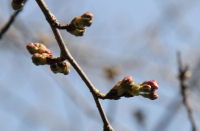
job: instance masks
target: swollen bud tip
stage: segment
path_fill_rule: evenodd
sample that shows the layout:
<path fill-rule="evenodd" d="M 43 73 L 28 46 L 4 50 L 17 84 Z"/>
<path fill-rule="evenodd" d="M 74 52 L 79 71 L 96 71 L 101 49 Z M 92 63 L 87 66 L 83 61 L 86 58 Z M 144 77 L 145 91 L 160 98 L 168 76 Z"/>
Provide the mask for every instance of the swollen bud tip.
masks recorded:
<path fill-rule="evenodd" d="M 16 10 L 21 10 L 23 8 L 24 4 L 24 0 L 12 0 L 12 3 L 11 4 L 13 9 Z"/>
<path fill-rule="evenodd" d="M 93 14 L 89 13 L 91 12 L 87 12 L 83 14 L 83 15 L 75 17 L 68 25 L 67 31 L 73 35 L 78 36 L 83 36 L 84 33 L 87 25 L 88 28 L 92 23 Z"/>
<path fill-rule="evenodd" d="M 69 74 L 70 71 L 69 66 L 70 68 L 70 63 L 65 61 L 57 63 L 55 63 L 50 65 L 51 71 L 55 73 L 63 73 L 65 75 Z"/>
<path fill-rule="evenodd" d="M 34 54 L 37 53 L 42 54 L 43 53 L 52 54 L 52 52 L 44 45 L 40 43 L 29 43 L 26 47 L 30 54 Z"/>
<path fill-rule="evenodd" d="M 38 54 L 40 53 L 36 53 L 32 56 L 32 60 L 35 65 L 43 65 L 47 64 L 47 58 L 52 57 L 52 55 L 46 53 Z"/>

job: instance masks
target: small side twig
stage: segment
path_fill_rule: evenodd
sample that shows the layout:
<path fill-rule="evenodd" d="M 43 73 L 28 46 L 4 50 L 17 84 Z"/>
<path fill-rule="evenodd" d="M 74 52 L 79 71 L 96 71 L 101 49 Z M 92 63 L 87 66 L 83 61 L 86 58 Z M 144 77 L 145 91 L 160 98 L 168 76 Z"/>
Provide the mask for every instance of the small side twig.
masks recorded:
<path fill-rule="evenodd" d="M 180 82 L 181 90 L 181 94 L 183 98 L 183 103 L 186 108 L 188 115 L 190 121 L 192 126 L 192 131 L 197 131 L 197 128 L 195 120 L 192 113 L 192 109 L 188 101 L 187 93 L 188 91 L 188 87 L 185 81 L 186 81 L 186 80 L 189 76 L 189 70 L 188 72 L 189 67 L 187 66 L 184 67 L 181 59 L 181 55 L 179 51 L 177 55 L 179 67 L 179 77 L 178 77 Z"/>

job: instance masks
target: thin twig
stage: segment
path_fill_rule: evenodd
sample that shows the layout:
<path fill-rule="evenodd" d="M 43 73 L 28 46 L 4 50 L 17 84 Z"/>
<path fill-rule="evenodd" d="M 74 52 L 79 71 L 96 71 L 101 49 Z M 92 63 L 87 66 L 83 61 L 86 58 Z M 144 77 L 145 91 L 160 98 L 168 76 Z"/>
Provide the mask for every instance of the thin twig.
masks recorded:
<path fill-rule="evenodd" d="M 0 39 L 1 39 L 3 35 L 7 32 L 9 28 L 13 23 L 15 20 L 15 19 L 17 16 L 22 10 L 17 10 L 19 11 L 15 11 L 8 21 L 2 29 L 1 28 L 0 35 Z"/>
<path fill-rule="evenodd" d="M 192 131 L 197 131 L 197 128 L 195 120 L 192 114 L 192 109 L 188 101 L 187 92 L 188 92 L 188 88 L 185 81 L 188 77 L 188 66 L 183 67 L 185 66 L 183 66 L 180 53 L 178 51 L 177 58 L 178 56 L 179 72 L 179 78 L 181 89 L 181 94 L 183 98 L 183 103 L 186 108 L 188 115 L 190 121 L 192 126 Z"/>
<path fill-rule="evenodd" d="M 100 93 L 93 85 L 89 80 L 85 74 L 82 70 L 81 68 L 74 59 L 66 46 L 66 45 L 63 39 L 58 28 L 57 29 L 53 23 L 52 25 L 52 21 L 55 21 L 55 17 L 52 15 L 45 2 L 43 1 L 45 0 L 36 0 L 37 3 L 41 9 L 46 18 L 46 19 L 50 25 L 58 44 L 60 48 L 61 54 L 60 53 L 60 58 L 63 60 L 67 59 L 74 68 L 79 75 L 85 83 L 89 89 L 92 94 L 99 112 L 101 117 L 104 124 L 104 131 L 113 131 L 113 130 L 102 108 L 101 104 L 99 100 L 98 95 Z"/>
<path fill-rule="evenodd" d="M 7 32 L 10 27 L 14 22 L 16 18 L 23 9 L 23 8 L 20 10 L 18 10 L 13 13 L 10 17 L 10 18 L 3 28 L 0 30 L 0 39 L 2 39 L 3 35 Z M 25 0 L 24 3 L 24 5 L 27 1 L 28 0 Z"/>

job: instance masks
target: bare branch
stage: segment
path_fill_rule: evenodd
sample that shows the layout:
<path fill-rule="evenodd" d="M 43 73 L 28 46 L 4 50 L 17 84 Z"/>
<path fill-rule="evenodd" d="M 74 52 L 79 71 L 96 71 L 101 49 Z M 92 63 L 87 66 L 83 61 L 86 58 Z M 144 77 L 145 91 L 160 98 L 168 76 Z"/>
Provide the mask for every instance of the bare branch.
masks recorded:
<path fill-rule="evenodd" d="M 56 26 L 55 28 L 55 22 L 51 22 L 56 20 L 54 16 L 51 13 L 44 1 L 45 0 L 36 0 L 37 3 L 41 9 L 46 18 L 46 19 L 50 25 L 58 44 L 60 48 L 61 54 L 60 53 L 60 58 L 63 60 L 67 59 L 74 68 L 85 83 L 91 92 L 95 101 L 97 107 L 101 117 L 104 124 L 104 131 L 113 131 L 113 130 L 103 110 L 100 102 L 98 96 L 100 93 L 93 85 L 89 80 L 85 74 L 82 70 L 81 68 L 74 59 L 65 44 L 64 40 L 63 40 L 59 30 Z"/>
<path fill-rule="evenodd" d="M 179 78 L 181 89 L 181 94 L 183 99 L 183 103 L 187 110 L 188 116 L 192 126 L 192 131 L 197 131 L 197 128 L 195 120 L 192 114 L 192 109 L 188 101 L 187 93 L 188 91 L 188 86 L 187 86 L 185 81 L 189 76 L 188 77 L 189 70 L 188 72 L 189 67 L 187 66 L 184 67 L 181 59 L 181 55 L 179 51 L 177 55 L 179 67 Z"/>

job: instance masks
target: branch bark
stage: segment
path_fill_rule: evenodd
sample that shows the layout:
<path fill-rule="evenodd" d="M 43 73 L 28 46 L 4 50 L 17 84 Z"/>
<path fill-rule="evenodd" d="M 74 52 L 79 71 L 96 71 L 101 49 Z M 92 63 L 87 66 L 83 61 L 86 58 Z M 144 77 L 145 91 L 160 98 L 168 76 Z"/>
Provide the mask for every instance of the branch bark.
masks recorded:
<path fill-rule="evenodd" d="M 46 18 L 46 19 L 50 25 L 60 49 L 60 59 L 63 60 L 67 59 L 76 71 L 87 86 L 92 94 L 92 95 L 94 99 L 100 115 L 104 125 L 104 131 L 114 131 L 107 118 L 107 117 L 104 112 L 98 97 L 103 97 L 104 95 L 98 90 L 97 90 L 87 77 L 86 75 L 78 64 L 72 56 L 67 47 L 61 35 L 59 30 L 54 23 L 57 23 L 55 22 L 56 20 L 55 18 L 52 14 L 48 8 L 44 0 L 35 0 L 39 6 L 43 13 Z"/>

